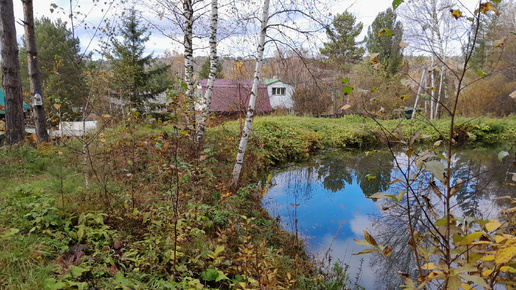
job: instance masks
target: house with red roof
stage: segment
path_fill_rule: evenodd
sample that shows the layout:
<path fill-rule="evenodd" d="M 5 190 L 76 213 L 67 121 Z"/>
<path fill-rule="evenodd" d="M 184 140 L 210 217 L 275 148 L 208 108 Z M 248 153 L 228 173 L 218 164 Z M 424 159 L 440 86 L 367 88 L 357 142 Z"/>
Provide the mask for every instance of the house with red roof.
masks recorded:
<path fill-rule="evenodd" d="M 209 108 L 211 112 L 223 113 L 234 112 L 246 112 L 248 107 L 250 94 L 252 87 L 253 81 L 251 80 L 216 79 L 214 82 L 211 104 Z M 255 110 L 256 113 L 273 111 L 272 110 L 267 88 L 264 84 L 260 82 L 258 88 Z M 198 90 L 202 93 L 203 97 L 207 88 L 208 79 L 203 79 L 200 83 L 202 90 Z M 196 107 L 198 109 L 202 108 L 202 104 Z"/>

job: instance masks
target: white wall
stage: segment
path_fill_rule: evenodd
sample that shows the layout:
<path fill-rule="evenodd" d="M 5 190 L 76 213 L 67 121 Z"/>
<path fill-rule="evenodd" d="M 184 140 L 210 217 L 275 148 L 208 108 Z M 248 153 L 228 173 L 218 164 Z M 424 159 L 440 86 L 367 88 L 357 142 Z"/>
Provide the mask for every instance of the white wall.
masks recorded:
<path fill-rule="evenodd" d="M 270 100 L 271 105 L 273 109 L 279 108 L 282 107 L 289 109 L 290 109 L 294 106 L 294 102 L 292 98 L 293 92 L 294 94 L 294 88 L 290 85 L 279 81 L 274 83 L 267 86 L 268 93 Z M 274 95 L 272 94 L 273 88 L 285 88 L 285 95 Z"/>

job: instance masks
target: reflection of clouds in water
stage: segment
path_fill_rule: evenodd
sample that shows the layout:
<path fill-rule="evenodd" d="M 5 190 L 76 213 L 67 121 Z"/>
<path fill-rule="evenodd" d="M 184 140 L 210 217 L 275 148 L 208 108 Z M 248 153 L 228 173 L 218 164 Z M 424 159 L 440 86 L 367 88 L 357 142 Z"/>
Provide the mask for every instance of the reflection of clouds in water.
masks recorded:
<path fill-rule="evenodd" d="M 356 280 L 356 276 L 359 271 L 359 266 L 361 263 L 361 259 L 363 259 L 362 268 L 358 282 L 359 285 L 368 289 L 375 289 L 375 284 L 376 276 L 374 272 L 370 270 L 368 266 L 370 262 L 371 255 L 364 255 L 354 256 L 351 254 L 358 253 L 367 247 L 356 245 L 352 237 L 344 240 L 340 239 L 333 241 L 333 235 L 328 234 L 323 237 L 321 245 L 315 251 L 315 257 L 319 260 L 323 260 L 331 244 L 331 254 L 332 259 L 331 263 L 335 263 L 338 259 L 350 266 L 347 273 L 350 279 L 354 283 Z"/>
<path fill-rule="evenodd" d="M 396 195 L 405 189 L 400 182 L 385 188 L 383 183 L 368 182 L 366 173 L 371 173 L 371 165 L 380 164 L 382 160 L 365 160 L 362 154 L 352 158 L 329 155 L 304 165 L 282 169 L 290 171 L 276 173 L 268 195 L 264 200 L 264 205 L 273 217 L 281 216 L 281 227 L 292 232 L 299 231 L 299 236 L 304 239 L 308 250 L 321 260 L 325 260 L 329 247 L 332 263 L 339 259 L 350 266 L 347 273 L 353 283 L 362 259 L 364 259 L 359 284 L 367 289 L 393 289 L 400 285 L 396 271 L 411 272 L 413 255 L 407 248 L 407 215 L 401 208 L 397 207 L 387 210 L 381 210 L 392 205 L 388 199 L 380 199 L 375 202 L 364 198 L 364 192 L 386 192 Z M 511 194 L 496 186 L 502 181 L 498 180 L 500 168 L 479 166 L 466 155 L 453 158 L 455 170 L 451 180 L 454 185 L 460 177 L 464 182 L 463 187 L 453 198 L 452 214 L 457 217 L 474 215 L 478 218 L 486 219 L 495 218 L 501 207 L 492 202 L 496 196 Z M 353 239 L 362 240 L 364 227 L 381 244 L 397 245 L 389 261 L 371 254 L 358 256 L 351 255 L 366 248 L 354 243 Z M 425 172 L 421 177 L 423 181 L 412 184 L 414 191 L 409 194 L 413 198 L 413 194 L 428 196 L 428 200 L 438 215 L 443 216 L 442 202 L 428 185 L 433 178 L 431 173 Z M 384 162 L 390 164 L 385 171 L 375 171 L 376 178 L 372 181 L 384 180 L 388 181 L 401 176 L 401 172 L 393 167 L 392 159 L 385 158 Z M 369 218 L 367 214 L 376 214 L 376 218 Z M 399 163 L 406 164 L 402 157 Z M 341 189 L 336 185 L 345 184 Z M 412 214 L 421 216 L 421 212 Z"/>
<path fill-rule="evenodd" d="M 350 221 L 349 222 L 351 230 L 355 235 L 357 239 L 358 238 L 362 239 L 363 237 L 363 231 L 364 229 L 368 229 L 368 233 L 370 228 L 372 228 L 373 222 L 370 218 L 366 217 L 367 216 L 356 215 L 354 219 Z"/>

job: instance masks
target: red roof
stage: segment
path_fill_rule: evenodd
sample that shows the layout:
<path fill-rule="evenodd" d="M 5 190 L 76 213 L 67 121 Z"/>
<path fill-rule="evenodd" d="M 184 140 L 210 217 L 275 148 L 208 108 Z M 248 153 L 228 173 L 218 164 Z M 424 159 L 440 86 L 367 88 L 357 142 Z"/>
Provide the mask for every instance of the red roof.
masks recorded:
<path fill-rule="evenodd" d="M 252 80 L 241 80 L 215 79 L 211 103 L 210 107 L 210 111 L 226 112 L 239 111 L 247 111 L 250 93 L 252 86 Z M 266 86 L 263 83 L 259 82 L 258 90 L 255 108 L 255 112 L 267 112 L 272 110 Z M 203 79 L 201 83 L 203 95 L 205 93 L 208 79 Z"/>

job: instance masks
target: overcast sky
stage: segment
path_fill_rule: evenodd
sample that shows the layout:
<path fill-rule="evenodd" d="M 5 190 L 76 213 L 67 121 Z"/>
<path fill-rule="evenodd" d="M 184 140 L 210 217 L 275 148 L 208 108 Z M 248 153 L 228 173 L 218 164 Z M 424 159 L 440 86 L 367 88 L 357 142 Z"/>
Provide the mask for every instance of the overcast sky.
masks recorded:
<path fill-rule="evenodd" d="M 99 32 L 95 33 L 94 27 L 102 26 L 102 20 L 117 21 L 116 13 L 122 11 L 124 7 L 119 1 L 113 4 L 102 1 L 94 5 L 92 0 L 72 0 L 73 9 L 78 19 L 74 19 L 75 33 L 80 39 L 82 50 L 89 52 L 99 48 L 99 41 L 102 34 Z M 357 20 L 364 23 L 364 29 L 359 39 L 363 39 L 368 27 L 372 22 L 378 13 L 385 10 L 391 6 L 392 0 L 361 0 L 357 1 L 342 0 L 330 6 L 330 12 L 334 15 L 337 13 L 342 13 L 346 8 L 357 16 Z M 61 18 L 64 21 L 68 21 L 68 27 L 72 28 L 69 20 L 70 0 L 34 0 L 34 10 L 35 18 L 39 18 L 43 16 L 53 19 Z M 150 41 L 146 43 L 147 51 L 152 52 L 156 55 L 163 55 L 165 51 L 174 52 L 182 52 L 182 48 L 171 41 L 161 33 L 153 31 Z M 243 43 L 240 38 L 234 37 L 233 42 L 229 42 L 224 46 L 223 44 L 219 49 L 221 54 L 236 55 L 235 43 L 238 43 L 239 50 Z M 15 16 L 18 24 L 23 17 L 23 8 L 20 0 L 14 0 Z M 23 27 L 19 23 L 16 27 L 19 41 L 23 36 Z M 152 20 L 152 15 L 148 12 L 143 12 L 145 17 Z M 255 45 L 250 45 L 250 51 L 255 50 Z M 196 55 L 202 55 L 204 52 L 197 52 Z"/>

